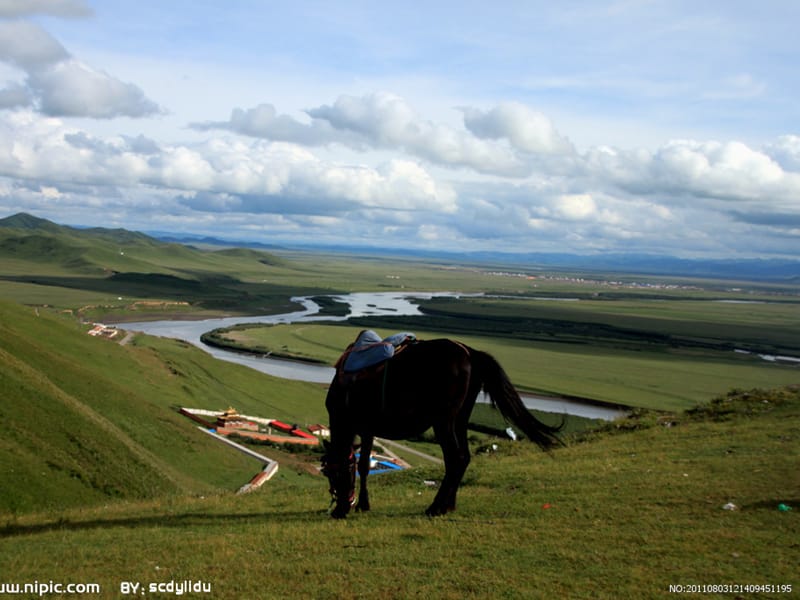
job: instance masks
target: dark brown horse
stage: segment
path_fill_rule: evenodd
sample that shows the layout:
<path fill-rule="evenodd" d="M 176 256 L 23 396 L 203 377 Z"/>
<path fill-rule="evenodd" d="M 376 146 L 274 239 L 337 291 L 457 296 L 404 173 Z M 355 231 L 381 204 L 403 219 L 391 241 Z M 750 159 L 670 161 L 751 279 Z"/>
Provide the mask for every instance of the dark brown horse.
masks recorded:
<path fill-rule="evenodd" d="M 432 427 L 443 452 L 445 475 L 437 494 L 425 513 L 430 516 L 442 515 L 455 509 L 457 489 L 471 459 L 467 439 L 467 425 L 477 397 L 482 387 L 505 417 L 520 429 L 526 437 L 545 449 L 560 443 L 555 434 L 561 429 L 543 424 L 528 412 L 501 366 L 488 354 L 446 338 L 412 343 L 378 367 L 353 375 L 343 373 L 341 359 L 325 400 L 330 422 L 331 441 L 323 461 L 323 473 L 328 477 L 335 506 L 331 516 L 344 519 L 349 512 L 355 496 L 355 438 L 360 436 L 361 446 L 358 468 L 361 482 L 356 510 L 366 511 L 370 509 L 367 486 L 370 458 L 374 437 L 404 439 L 418 435 Z"/>

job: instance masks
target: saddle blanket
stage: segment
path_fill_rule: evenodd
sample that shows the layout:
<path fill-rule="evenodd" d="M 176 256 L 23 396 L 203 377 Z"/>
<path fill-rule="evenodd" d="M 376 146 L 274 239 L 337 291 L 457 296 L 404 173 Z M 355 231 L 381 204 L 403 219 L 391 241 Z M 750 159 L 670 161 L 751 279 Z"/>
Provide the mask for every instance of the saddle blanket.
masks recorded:
<path fill-rule="evenodd" d="M 406 332 L 396 333 L 382 340 L 376 332 L 370 330 L 363 330 L 348 351 L 343 367 L 344 372 L 352 373 L 380 363 L 392 357 L 395 353 L 396 348 L 402 344 L 417 339 L 414 334 Z"/>

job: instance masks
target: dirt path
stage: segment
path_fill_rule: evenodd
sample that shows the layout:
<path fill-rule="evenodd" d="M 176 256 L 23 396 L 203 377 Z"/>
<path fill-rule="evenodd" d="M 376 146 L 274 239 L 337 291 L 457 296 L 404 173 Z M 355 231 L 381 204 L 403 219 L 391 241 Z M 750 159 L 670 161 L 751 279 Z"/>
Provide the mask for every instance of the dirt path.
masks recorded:
<path fill-rule="evenodd" d="M 125 336 L 119 341 L 119 345 L 123 346 L 127 345 L 130 340 L 134 337 L 135 333 L 131 331 L 126 331 Z"/>
<path fill-rule="evenodd" d="M 443 460 L 437 457 L 423 453 L 414 449 L 394 441 L 381 438 L 376 438 L 376 441 L 382 445 L 393 446 L 403 452 L 406 452 L 438 464 L 443 464 Z"/>

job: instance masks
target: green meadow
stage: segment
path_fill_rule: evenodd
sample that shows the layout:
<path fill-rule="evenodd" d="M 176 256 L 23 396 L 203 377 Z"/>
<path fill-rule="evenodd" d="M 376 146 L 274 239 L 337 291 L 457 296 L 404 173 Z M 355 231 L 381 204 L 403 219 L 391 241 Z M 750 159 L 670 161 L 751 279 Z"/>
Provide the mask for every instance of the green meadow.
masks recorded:
<path fill-rule="evenodd" d="M 298 476 L 273 480 L 258 493 L 238 497 L 227 494 L 175 495 L 4 517 L 0 530 L 0 567 L 7 581 L 95 582 L 101 586 L 103 597 L 120 597 L 123 584 L 155 585 L 189 581 L 207 583 L 215 598 L 279 598 L 304 596 L 316 598 L 533 598 L 650 598 L 670 596 L 670 586 L 727 586 L 725 594 L 702 594 L 711 597 L 792 597 L 798 586 L 800 488 L 797 478 L 800 399 L 797 390 L 725 397 L 706 414 L 677 416 L 672 426 L 632 420 L 546 456 L 525 444 L 499 441 L 495 452 L 476 454 L 461 490 L 458 511 L 445 518 L 429 519 L 421 513 L 436 491 L 424 483 L 442 476 L 437 468 L 419 467 L 397 475 L 372 477 L 373 512 L 335 522 L 326 515 L 324 482 Z M 747 589 L 778 590 L 784 593 L 751 593 Z"/>
<path fill-rule="evenodd" d="M 800 356 L 797 284 L 667 280 L 654 278 L 518 272 L 495 266 L 179 246 L 121 230 L 77 230 L 18 216 L 0 225 L 0 584 L 96 583 L 102 597 L 172 597 L 185 582 L 210 586 L 211 593 L 185 593 L 187 597 L 242 598 L 538 598 L 649 598 L 675 595 L 678 586 L 708 586 L 703 595 L 713 597 L 790 597 L 798 591 L 800 488 L 800 366 L 760 359 L 759 354 Z M 502 420 L 485 405 L 477 408 L 473 419 L 483 430 L 469 434 L 474 457 L 459 493 L 459 510 L 441 519 L 422 516 L 442 476 L 442 467 L 408 457 L 414 469 L 371 478 L 372 512 L 334 521 L 328 517 L 327 482 L 314 471 L 320 455 L 259 446 L 255 449 L 281 463 L 278 474 L 255 493 L 236 496 L 235 491 L 261 469 L 259 463 L 216 442 L 176 411 L 179 406 L 226 409 L 305 424 L 326 421 L 324 385 L 282 380 L 214 358 L 186 342 L 135 335 L 126 342 L 88 336 L 89 322 L 287 312 L 294 307 L 291 296 L 403 290 L 456 291 L 485 295 L 424 302 L 422 317 L 240 328 L 216 333 L 219 343 L 331 364 L 360 329 L 370 327 L 384 334 L 410 329 L 423 338 L 450 336 L 495 354 L 521 390 L 615 402 L 637 407 L 630 417 L 606 424 L 570 418 L 562 447 L 546 455 L 531 445 L 493 437 L 484 431 L 503 428 Z M 408 443 L 430 453 L 438 448 L 428 437 Z"/>

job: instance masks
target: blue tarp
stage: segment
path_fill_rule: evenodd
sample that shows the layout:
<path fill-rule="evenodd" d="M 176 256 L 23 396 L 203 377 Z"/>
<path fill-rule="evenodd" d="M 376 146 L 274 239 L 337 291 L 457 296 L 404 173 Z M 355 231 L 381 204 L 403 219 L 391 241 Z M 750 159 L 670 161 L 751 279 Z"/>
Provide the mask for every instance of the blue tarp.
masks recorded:
<path fill-rule="evenodd" d="M 371 459 L 369 474 L 375 474 L 403 470 L 404 467 L 395 463 L 384 460 L 379 460 Z M 360 453 L 355 453 L 356 460 L 360 460 Z"/>

